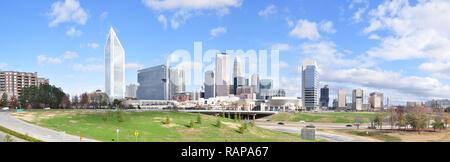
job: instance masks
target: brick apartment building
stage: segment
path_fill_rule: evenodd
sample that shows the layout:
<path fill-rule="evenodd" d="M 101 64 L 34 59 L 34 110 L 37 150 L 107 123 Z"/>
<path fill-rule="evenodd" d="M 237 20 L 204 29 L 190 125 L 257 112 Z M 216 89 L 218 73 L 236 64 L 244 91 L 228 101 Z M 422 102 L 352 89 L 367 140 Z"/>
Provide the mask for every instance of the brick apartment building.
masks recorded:
<path fill-rule="evenodd" d="M 6 71 L 0 71 L 0 96 L 1 94 L 6 93 L 10 99 L 13 96 L 17 97 L 21 95 L 22 88 L 33 86 L 37 86 L 43 84 L 49 84 L 49 79 L 43 78 L 38 78 L 38 76 L 37 72 L 31 73 L 26 72 Z"/>

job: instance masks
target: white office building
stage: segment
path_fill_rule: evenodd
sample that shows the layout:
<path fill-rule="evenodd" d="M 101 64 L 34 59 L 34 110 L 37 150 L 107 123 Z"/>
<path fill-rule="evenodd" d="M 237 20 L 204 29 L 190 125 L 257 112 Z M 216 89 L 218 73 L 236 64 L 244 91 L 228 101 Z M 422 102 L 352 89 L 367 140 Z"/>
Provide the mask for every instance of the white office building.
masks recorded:
<path fill-rule="evenodd" d="M 229 55 L 225 53 L 218 53 L 216 56 L 216 73 L 215 77 L 216 89 L 216 96 L 228 96 L 230 93 L 230 68 Z"/>
<path fill-rule="evenodd" d="M 123 99 L 125 96 L 125 53 L 123 48 L 115 32 L 111 26 L 111 28 L 107 40 L 104 51 L 105 63 L 105 91 L 111 99 Z"/>

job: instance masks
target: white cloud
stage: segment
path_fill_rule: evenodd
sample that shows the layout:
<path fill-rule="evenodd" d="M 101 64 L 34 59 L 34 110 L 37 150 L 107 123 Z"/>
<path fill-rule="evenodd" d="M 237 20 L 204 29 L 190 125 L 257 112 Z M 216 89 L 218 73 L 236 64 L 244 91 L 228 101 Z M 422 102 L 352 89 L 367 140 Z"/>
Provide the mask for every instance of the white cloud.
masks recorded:
<path fill-rule="evenodd" d="M 126 69 L 129 70 L 138 70 L 142 68 L 144 66 L 138 63 L 127 63 L 125 66 Z"/>
<path fill-rule="evenodd" d="M 279 68 L 282 69 L 288 68 L 291 66 L 289 64 L 283 61 L 280 61 L 279 64 Z"/>
<path fill-rule="evenodd" d="M 99 58 L 89 57 L 91 58 L 86 58 L 85 61 L 88 62 L 103 62 L 103 59 Z"/>
<path fill-rule="evenodd" d="M 224 27 L 217 27 L 219 28 L 215 28 L 210 31 L 211 37 L 213 38 L 219 35 L 220 34 L 225 34 L 227 31 L 228 30 Z"/>
<path fill-rule="evenodd" d="M 241 6 L 241 0 L 142 0 L 146 6 L 154 10 L 199 10 L 203 9 L 210 10 L 217 10 L 230 7 L 237 7 Z"/>
<path fill-rule="evenodd" d="M 426 72 L 435 73 L 446 73 L 450 74 L 450 61 L 444 62 L 440 61 L 436 61 L 434 62 L 430 62 L 424 63 L 419 66 L 419 69 Z"/>
<path fill-rule="evenodd" d="M 309 22 L 311 21 L 300 19 L 302 20 L 298 20 L 298 21 L 295 28 L 289 33 L 289 35 L 296 38 L 303 39 L 308 38 L 306 39 L 314 40 L 318 39 L 321 37 L 319 33 L 317 28 L 317 24 L 314 22 Z"/>
<path fill-rule="evenodd" d="M 219 16 L 223 16 L 229 13 L 229 8 L 234 7 L 240 7 L 242 4 L 242 0 L 142 0 L 143 3 L 149 8 L 160 13 L 163 12 L 167 12 L 172 15 L 170 18 L 159 16 L 157 20 L 166 25 L 166 22 L 170 22 L 172 29 L 178 29 L 180 25 L 190 18 L 194 16 L 201 15 L 206 15 L 210 12 L 215 12 Z"/>
<path fill-rule="evenodd" d="M 447 92 L 450 91 L 450 86 L 442 84 L 436 79 L 428 77 L 406 76 L 400 73 L 396 72 L 388 71 L 376 70 L 361 68 L 351 68 L 353 69 L 335 70 L 329 69 L 321 73 L 321 80 L 335 82 L 342 82 L 356 84 L 364 86 L 369 87 L 380 89 L 388 89 L 397 91 L 401 93 L 409 94 L 421 97 L 439 97 L 450 98 L 450 93 Z"/>
<path fill-rule="evenodd" d="M 260 16 L 266 17 L 266 18 L 271 15 L 277 13 L 277 10 L 275 5 L 271 5 L 267 6 L 264 10 L 259 11 L 258 14 Z"/>
<path fill-rule="evenodd" d="M 161 15 L 158 17 L 158 21 L 163 24 L 165 30 L 166 29 L 167 29 L 168 22 L 167 18 L 163 15 Z"/>
<path fill-rule="evenodd" d="M 49 27 L 53 27 L 58 25 L 59 23 L 72 22 L 83 25 L 85 24 L 88 18 L 88 16 L 84 9 L 81 7 L 79 1 L 75 0 L 66 0 L 63 2 L 59 1 L 52 4 L 51 9 L 52 7 L 50 14 L 49 12 L 49 17 L 53 20 L 49 23 Z"/>
<path fill-rule="evenodd" d="M 77 30 L 75 27 L 71 27 L 66 33 L 68 36 L 73 37 L 77 37 L 81 36 L 82 32 L 81 30 Z"/>
<path fill-rule="evenodd" d="M 105 12 L 107 11 L 103 12 L 100 16 L 101 19 L 106 19 L 108 17 L 109 13 L 110 12 Z"/>
<path fill-rule="evenodd" d="M 378 40 L 382 39 L 379 37 L 381 36 L 379 36 L 376 34 L 371 34 L 369 37 L 369 39 Z"/>
<path fill-rule="evenodd" d="M 101 64 L 94 64 L 86 65 L 80 64 L 76 64 L 73 66 L 74 70 L 78 71 L 95 72 L 102 72 L 104 70 L 104 66 Z"/>
<path fill-rule="evenodd" d="M 362 16 L 367 10 L 369 6 L 369 1 L 367 0 L 354 0 L 350 3 L 349 8 L 349 9 L 353 9 L 356 6 L 361 6 L 362 4 L 362 7 L 359 7 L 352 17 L 353 21 L 357 23 L 361 22 L 362 18 Z"/>
<path fill-rule="evenodd" d="M 4 68 L 8 66 L 9 65 L 3 62 L 0 62 L 0 68 Z"/>
<path fill-rule="evenodd" d="M 364 33 L 370 33 L 384 31 L 391 34 L 383 38 L 380 45 L 371 49 L 367 53 L 371 56 L 381 58 L 388 60 L 404 60 L 422 58 L 439 59 L 450 60 L 450 15 L 450 1 L 444 0 L 419 0 L 415 6 L 411 6 L 407 0 L 395 0 L 391 1 L 387 1 L 368 13 L 371 17 L 369 26 L 364 29 Z"/>
<path fill-rule="evenodd" d="M 290 50 L 291 47 L 287 44 L 278 43 L 280 44 L 275 44 L 271 46 L 271 49 L 273 49 L 281 51 L 286 51 Z"/>
<path fill-rule="evenodd" d="M 323 65 L 335 68 L 348 67 L 358 67 L 362 65 L 362 61 L 366 61 L 364 60 L 359 58 L 351 59 L 346 59 L 345 56 L 346 54 L 339 52 L 336 48 L 336 46 L 334 42 L 328 41 L 323 41 L 319 42 L 314 42 L 304 43 L 300 45 L 300 49 L 302 50 L 302 53 L 309 55 L 312 59 L 317 60 L 320 65 L 322 65 L 323 66 L 319 66 L 319 70 L 324 67 Z M 363 63 L 366 64 L 368 63 Z"/>
<path fill-rule="evenodd" d="M 88 43 L 88 47 L 92 48 L 93 49 L 97 49 L 99 46 L 99 44 L 95 43 Z"/>
<path fill-rule="evenodd" d="M 326 33 L 328 33 L 333 34 L 337 32 L 335 28 L 334 30 L 333 23 L 334 22 L 328 21 L 322 21 L 320 24 L 320 30 Z"/>
<path fill-rule="evenodd" d="M 285 18 L 285 19 L 288 24 L 288 25 L 290 28 L 294 26 L 294 22 L 289 18 Z"/>
<path fill-rule="evenodd" d="M 37 59 L 38 59 L 38 63 L 41 65 L 45 63 L 56 64 L 60 64 L 62 62 L 61 59 L 57 58 L 48 57 L 44 55 L 39 55 Z"/>
<path fill-rule="evenodd" d="M 76 52 L 66 51 L 62 56 L 63 59 L 73 59 L 79 56 L 78 55 Z"/>

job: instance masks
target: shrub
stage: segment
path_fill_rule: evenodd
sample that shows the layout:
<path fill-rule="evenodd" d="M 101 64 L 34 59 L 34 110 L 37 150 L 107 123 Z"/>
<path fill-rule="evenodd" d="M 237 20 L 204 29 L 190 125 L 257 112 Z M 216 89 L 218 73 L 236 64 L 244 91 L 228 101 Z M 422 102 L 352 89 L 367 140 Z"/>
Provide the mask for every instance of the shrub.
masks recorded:
<path fill-rule="evenodd" d="M 125 115 L 123 111 L 121 110 L 120 110 L 117 112 L 118 116 L 118 121 L 121 122 L 125 122 Z"/>
<path fill-rule="evenodd" d="M 200 114 L 198 114 L 197 117 L 197 123 L 200 124 L 202 123 L 202 120 Z"/>
<path fill-rule="evenodd" d="M 191 128 L 195 127 L 194 126 L 194 122 L 195 121 L 191 120 L 189 126 Z"/>
<path fill-rule="evenodd" d="M 170 124 L 170 120 L 168 116 L 166 116 L 166 119 L 165 124 Z"/>
<path fill-rule="evenodd" d="M 7 133 L 3 141 L 6 142 L 14 142 L 14 141 L 10 135 L 8 134 Z"/>
<path fill-rule="evenodd" d="M 217 119 L 216 127 L 221 128 L 222 125 L 221 122 L 220 118 Z"/>
<path fill-rule="evenodd" d="M 239 128 L 239 132 L 242 134 L 244 134 L 246 129 L 242 126 Z"/>
<path fill-rule="evenodd" d="M 108 121 L 111 117 L 112 116 L 112 112 L 110 111 L 106 111 L 106 113 L 104 115 L 104 121 Z"/>

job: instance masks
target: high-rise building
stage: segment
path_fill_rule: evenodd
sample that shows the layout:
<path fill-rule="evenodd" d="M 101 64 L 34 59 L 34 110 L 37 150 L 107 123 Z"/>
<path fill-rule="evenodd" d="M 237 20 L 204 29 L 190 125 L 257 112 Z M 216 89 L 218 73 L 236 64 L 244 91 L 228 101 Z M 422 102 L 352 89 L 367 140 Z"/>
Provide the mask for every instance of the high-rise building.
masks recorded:
<path fill-rule="evenodd" d="M 363 109 L 363 90 L 359 88 L 352 90 L 352 109 L 355 111 L 362 111 Z"/>
<path fill-rule="evenodd" d="M 121 99 L 125 97 L 125 53 L 123 48 L 115 32 L 111 26 L 110 30 L 109 35 L 106 42 L 105 49 L 105 88 L 106 93 L 113 99 Z"/>
<path fill-rule="evenodd" d="M 216 92 L 216 96 L 229 96 L 230 92 L 230 74 L 229 55 L 225 53 L 218 53 L 216 56 L 216 65 L 215 74 Z"/>
<path fill-rule="evenodd" d="M 139 85 L 137 91 L 137 99 L 142 100 L 167 100 L 169 99 L 168 82 L 168 69 L 166 65 L 159 65 L 161 66 L 157 66 L 144 69 L 138 71 L 138 78 L 137 78 Z"/>
<path fill-rule="evenodd" d="M 232 94 L 235 94 L 236 96 L 237 88 L 245 85 L 245 78 L 243 77 L 242 66 L 242 62 L 239 56 L 236 56 L 234 61 L 233 72 L 233 83 Z"/>
<path fill-rule="evenodd" d="M 45 78 L 38 78 L 38 76 L 37 72 L 31 73 L 26 72 L 8 71 L 0 71 L 0 94 L 1 96 L 4 92 L 5 93 L 11 98 L 13 96 L 17 97 L 21 95 L 21 93 L 22 89 L 27 87 L 34 86 L 38 86 L 42 84 L 49 84 L 49 80 Z"/>
<path fill-rule="evenodd" d="M 318 67 L 315 61 L 313 60 L 305 60 L 303 61 L 302 72 L 302 89 L 303 105 L 307 111 L 316 110 L 319 106 L 319 78 Z"/>
<path fill-rule="evenodd" d="M 325 108 L 327 108 L 329 105 L 329 90 L 328 85 L 325 85 L 324 87 L 320 89 L 320 107 Z"/>
<path fill-rule="evenodd" d="M 254 92 L 257 93 L 259 93 L 259 82 L 260 78 L 259 74 L 253 74 L 251 78 L 251 87 L 252 87 Z"/>
<path fill-rule="evenodd" d="M 133 83 L 126 86 L 126 93 L 125 97 L 130 98 L 137 98 L 137 91 L 138 85 Z"/>
<path fill-rule="evenodd" d="M 338 110 L 343 110 L 347 109 L 346 102 L 347 101 L 346 98 L 347 97 L 346 93 L 346 89 L 339 89 L 338 92 Z"/>
<path fill-rule="evenodd" d="M 169 98 L 174 95 L 178 93 L 182 93 L 186 91 L 185 78 L 185 72 L 183 69 L 177 68 L 171 67 L 173 68 L 169 68 Z"/>
<path fill-rule="evenodd" d="M 370 93 L 370 95 L 368 101 L 370 105 L 370 108 L 374 111 L 382 111 L 384 106 L 383 107 L 384 94 L 379 92 L 372 92 L 374 93 Z"/>
<path fill-rule="evenodd" d="M 204 84 L 205 92 L 204 97 L 205 99 L 214 98 L 215 96 L 215 76 L 214 71 L 210 70 L 205 72 L 205 86 Z"/>

